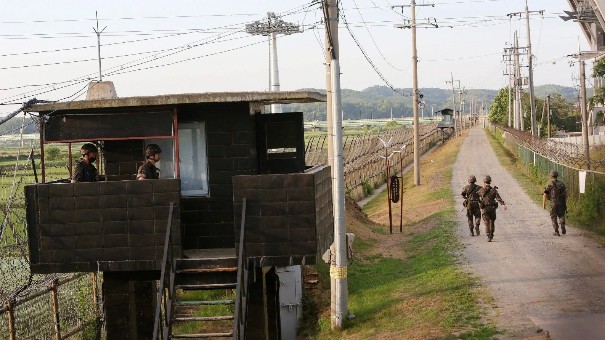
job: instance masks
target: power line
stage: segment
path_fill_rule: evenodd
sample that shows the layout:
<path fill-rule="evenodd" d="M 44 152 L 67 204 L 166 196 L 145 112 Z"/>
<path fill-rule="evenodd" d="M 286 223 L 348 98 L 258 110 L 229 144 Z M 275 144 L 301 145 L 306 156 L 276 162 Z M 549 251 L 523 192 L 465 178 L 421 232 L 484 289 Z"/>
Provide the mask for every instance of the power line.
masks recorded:
<path fill-rule="evenodd" d="M 387 79 L 380 71 L 372 61 L 363 48 L 349 26 L 343 11 L 341 11 L 341 16 L 348 31 L 350 35 L 356 44 L 367 61 L 373 69 L 386 85 L 396 93 L 402 96 L 407 97 L 409 96 L 397 90 Z"/>
<path fill-rule="evenodd" d="M 373 36 L 365 22 L 365 24 L 364 25 L 372 40 L 374 45 L 381 56 L 386 63 L 391 67 L 398 71 L 405 71 L 403 70 L 398 68 L 388 61 L 384 54 L 382 53 Z M 360 16 L 364 23 L 364 17 L 363 17 L 361 12 L 356 3 L 356 0 L 353 0 L 355 6 Z"/>

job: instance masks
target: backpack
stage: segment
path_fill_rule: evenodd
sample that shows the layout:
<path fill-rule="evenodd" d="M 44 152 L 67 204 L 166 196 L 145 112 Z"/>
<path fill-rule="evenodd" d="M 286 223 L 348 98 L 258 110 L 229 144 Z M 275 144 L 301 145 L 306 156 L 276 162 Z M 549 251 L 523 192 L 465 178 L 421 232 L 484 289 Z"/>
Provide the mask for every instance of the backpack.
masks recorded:
<path fill-rule="evenodd" d="M 565 204 L 567 197 L 567 191 L 564 183 L 557 181 L 556 181 L 552 183 L 551 192 L 551 198 L 552 202 L 556 205 L 565 205 Z"/>

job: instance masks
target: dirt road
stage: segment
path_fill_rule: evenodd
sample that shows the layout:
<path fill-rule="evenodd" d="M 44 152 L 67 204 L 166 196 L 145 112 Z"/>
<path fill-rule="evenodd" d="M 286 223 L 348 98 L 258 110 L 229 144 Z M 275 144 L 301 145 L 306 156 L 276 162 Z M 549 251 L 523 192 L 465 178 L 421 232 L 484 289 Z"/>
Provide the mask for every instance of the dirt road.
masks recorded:
<path fill-rule="evenodd" d="M 533 202 L 504 168 L 499 163 L 481 126 L 471 130 L 460 151 L 453 169 L 452 186 L 458 218 L 457 232 L 464 246 L 464 265 L 468 271 L 480 277 L 482 286 L 489 288 L 494 300 L 487 309 L 488 319 L 507 332 L 499 337 L 503 339 L 526 338 L 536 336 L 539 329 L 549 332 L 552 339 L 604 339 L 604 258 L 605 250 L 580 230 L 567 225 L 567 234 L 560 237 L 552 236 L 553 231 L 548 212 L 542 209 L 540 201 Z M 460 193 L 470 174 L 476 175 L 480 186 L 485 175 L 489 174 L 507 205 L 507 210 L 498 209 L 495 234 L 492 242 L 487 242 L 483 222 L 481 222 L 481 236 L 470 237 L 465 214 L 462 210 L 462 200 Z"/>

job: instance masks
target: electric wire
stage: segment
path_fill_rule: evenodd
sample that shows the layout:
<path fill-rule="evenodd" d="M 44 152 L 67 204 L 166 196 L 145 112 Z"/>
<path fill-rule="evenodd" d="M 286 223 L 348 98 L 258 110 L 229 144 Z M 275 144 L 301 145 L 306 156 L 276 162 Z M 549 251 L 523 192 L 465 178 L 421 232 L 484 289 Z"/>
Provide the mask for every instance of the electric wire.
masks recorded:
<path fill-rule="evenodd" d="M 404 97 L 409 97 L 405 93 L 398 91 L 387 79 L 380 71 L 367 54 L 350 28 L 344 13 L 341 11 L 341 16 L 344 22 L 345 26 L 349 33 L 352 38 L 369 64 L 385 84 L 396 93 Z"/>
<path fill-rule="evenodd" d="M 389 66 L 398 71 L 405 71 L 402 69 L 400 69 L 396 67 L 391 63 L 388 60 L 382 52 L 379 47 L 371 32 L 366 24 L 365 23 L 364 25 L 375 47 L 381 56 L 382 58 Z M 360 17 L 363 21 L 364 24 L 364 22 L 364 18 L 356 2 L 356 0 L 353 0 L 355 8 L 356 8 Z"/>

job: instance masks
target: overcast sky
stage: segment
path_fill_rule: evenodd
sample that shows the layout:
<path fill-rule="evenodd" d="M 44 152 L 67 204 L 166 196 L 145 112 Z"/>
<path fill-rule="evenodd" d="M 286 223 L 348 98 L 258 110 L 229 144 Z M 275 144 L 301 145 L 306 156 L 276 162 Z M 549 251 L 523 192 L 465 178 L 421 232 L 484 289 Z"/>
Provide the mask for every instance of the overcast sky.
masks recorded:
<path fill-rule="evenodd" d="M 268 46 L 266 37 L 245 33 L 245 24 L 267 18 L 267 12 L 274 12 L 286 21 L 302 25 L 303 33 L 278 37 L 278 48 L 281 89 L 325 88 L 322 13 L 317 3 L 305 0 L 262 1 L 244 0 L 216 1 L 106 0 L 102 1 L 32 0 L 1 0 L 0 8 L 0 103 L 20 103 L 34 97 L 49 100 L 83 100 L 82 90 L 90 79 L 98 79 L 97 37 L 93 30 L 97 10 L 100 30 L 103 80 L 113 80 L 119 97 L 180 93 L 232 91 L 266 91 L 268 87 Z M 417 38 L 419 87 L 447 88 L 452 75 L 465 88 L 498 89 L 506 85 L 505 65 L 502 61 L 503 48 L 511 45 L 516 30 L 521 47 L 527 44 L 525 16 L 509 18 L 507 14 L 525 11 L 525 0 L 417 0 L 418 4 L 436 4 L 417 8 L 417 24 L 436 20 L 438 28 L 417 27 Z M 390 85 L 399 88 L 412 88 L 411 30 L 394 28 L 410 15 L 410 9 L 391 9 L 393 5 L 408 4 L 409 0 L 340 0 L 340 6 L 345 17 L 340 19 L 340 58 L 342 88 L 360 90 L 373 85 L 387 85 L 367 61 L 365 54 Z M 577 23 L 562 21 L 558 16 L 569 9 L 567 0 L 528 0 L 529 11 L 544 10 L 544 14 L 531 14 L 531 38 L 534 56 L 534 85 L 552 84 L 576 86 L 577 67 L 571 67 L 568 55 L 577 52 L 579 41 L 584 51 L 590 49 Z M 14 111 L 18 106 L 2 105 L 0 115 Z M 352 35 L 358 40 L 364 52 L 359 49 Z"/>

